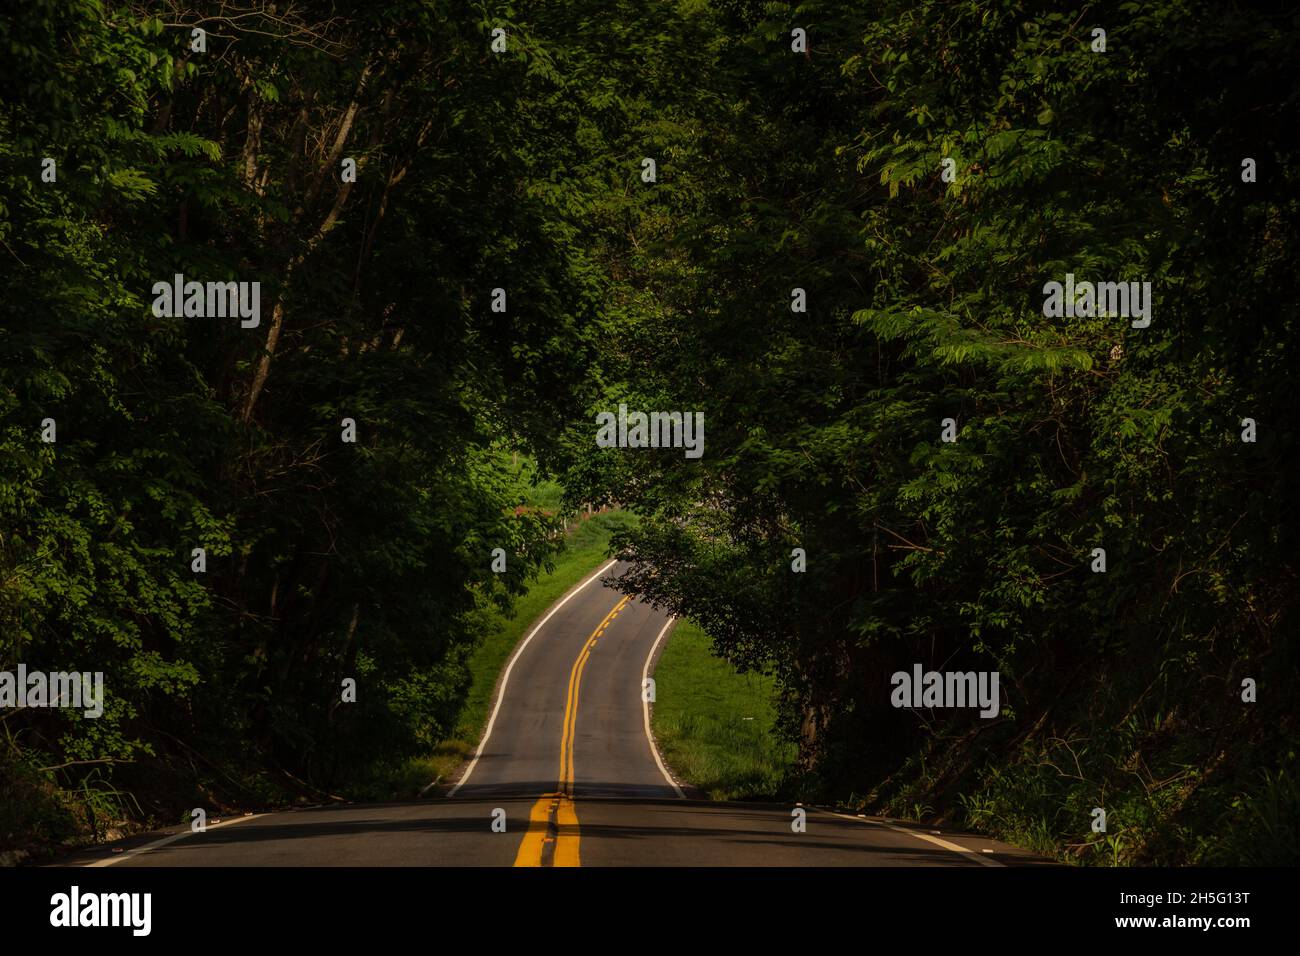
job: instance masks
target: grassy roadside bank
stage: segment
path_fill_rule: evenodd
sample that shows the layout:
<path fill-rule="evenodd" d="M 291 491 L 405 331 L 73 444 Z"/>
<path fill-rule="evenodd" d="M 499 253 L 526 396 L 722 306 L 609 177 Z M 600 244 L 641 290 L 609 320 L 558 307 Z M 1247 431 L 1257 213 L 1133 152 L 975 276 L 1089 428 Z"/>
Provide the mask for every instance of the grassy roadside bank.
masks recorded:
<path fill-rule="evenodd" d="M 754 800 L 775 798 L 796 756 L 796 745 L 779 740 L 772 731 L 776 717 L 774 680 L 766 675 L 738 673 L 731 664 L 712 655 L 710 638 L 697 626 L 682 620 L 672 629 L 655 670 L 656 700 L 652 713 L 652 729 L 662 756 L 678 780 L 693 785 L 715 800 Z"/>
<path fill-rule="evenodd" d="M 593 515 L 571 531 L 565 550 L 555 558 L 554 571 L 539 577 L 526 593 L 516 600 L 512 616 L 490 613 L 488 634 L 470 657 L 472 684 L 453 735 L 439 744 L 428 756 L 413 759 L 377 778 L 374 786 L 364 793 L 366 799 L 404 799 L 414 796 L 431 781 L 447 782 L 465 760 L 471 759 L 486 726 L 497 682 L 517 644 L 541 615 L 561 596 L 607 560 L 607 549 L 612 532 L 635 520 L 627 512 L 615 511 Z"/>

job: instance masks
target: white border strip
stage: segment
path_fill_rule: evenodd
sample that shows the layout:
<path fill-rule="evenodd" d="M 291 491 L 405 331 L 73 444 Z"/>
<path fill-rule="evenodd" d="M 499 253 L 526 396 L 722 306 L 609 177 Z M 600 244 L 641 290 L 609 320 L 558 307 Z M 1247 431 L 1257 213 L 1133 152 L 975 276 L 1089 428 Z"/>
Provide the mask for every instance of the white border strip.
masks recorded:
<path fill-rule="evenodd" d="M 123 861 L 161 847 L 197 834 L 191 830 L 186 830 L 138 847 L 127 850 L 120 855 L 115 854 L 111 857 L 90 863 L 84 866 L 91 868 L 112 866 Z M 247 821 L 268 814 L 252 814 L 229 819 L 208 825 L 205 831 Z"/>
<path fill-rule="evenodd" d="M 661 641 L 674 622 L 675 618 L 670 615 L 668 619 L 654 641 L 645 660 L 642 673 L 641 690 L 645 732 L 651 752 L 660 771 L 676 793 L 678 798 L 685 799 L 685 795 L 682 789 L 674 780 L 664 765 L 656 745 L 651 731 L 650 716 L 650 705 L 645 694 L 646 681 L 648 677 L 650 664 Z"/>
<path fill-rule="evenodd" d="M 1004 867 L 1007 865 L 988 857 L 975 850 L 926 834 L 919 833 L 913 830 L 897 826 L 886 822 L 875 820 L 869 820 L 834 811 L 821 808 L 813 808 L 821 812 L 871 825 L 883 827 L 900 833 L 907 834 L 954 852 L 971 857 L 981 865 L 992 867 Z"/>
<path fill-rule="evenodd" d="M 615 558 L 600 568 L 576 586 L 552 607 L 519 645 L 509 662 L 497 690 L 496 701 L 482 739 L 471 762 L 459 782 L 446 794 L 449 798 L 454 796 L 470 777 L 486 747 L 503 701 L 508 681 L 514 665 L 533 638 L 550 619 L 555 614 L 570 600 L 619 561 Z"/>

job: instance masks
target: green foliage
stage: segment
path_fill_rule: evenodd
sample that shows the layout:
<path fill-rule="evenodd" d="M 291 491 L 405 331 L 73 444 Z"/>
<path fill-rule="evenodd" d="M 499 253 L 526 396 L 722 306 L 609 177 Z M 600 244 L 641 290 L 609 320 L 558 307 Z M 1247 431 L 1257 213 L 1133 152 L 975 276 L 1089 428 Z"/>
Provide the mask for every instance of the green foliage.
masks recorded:
<path fill-rule="evenodd" d="M 0 666 L 105 671 L 105 717 L 49 710 L 3 716 L 22 792 L 49 796 L 2 838 L 66 839 L 70 793 L 99 820 L 125 811 L 168 819 L 198 793 L 247 802 L 358 787 L 443 747 L 465 716 L 486 617 L 504 613 L 553 557 L 568 513 L 585 502 L 619 503 L 644 517 L 615 535 L 636 566 L 628 584 L 699 624 L 733 666 L 773 675 L 780 690 L 779 732 L 800 744 L 797 783 L 808 792 L 954 816 L 1095 862 L 1271 859 L 1264 844 L 1293 849 L 1296 634 L 1296 168 L 1295 18 L 1273 6 L 1180 0 L 1086 6 L 898 0 L 869 5 L 538 0 L 504 12 L 509 52 L 488 52 L 494 13 L 440 0 L 305 2 L 237 17 L 207 2 L 208 53 L 148 6 L 36 0 L 0 23 L 0 298 Z M 999 721 L 916 715 L 889 707 L 890 674 L 919 661 L 932 668 L 998 669 L 1005 697 Z M 595 448 L 591 415 L 619 404 L 706 412 L 705 456 Z M 153 316 L 152 285 L 175 276 L 261 282 L 261 325 Z M 1135 330 L 1123 316 L 1044 318 L 1043 285 L 1070 272 L 1087 281 L 1151 281 L 1152 325 Z M 1118 822 L 1107 843 L 1087 836 L 1087 809 L 1104 804 Z M 1090 50 L 1091 22 L 1106 24 L 1108 52 Z M 809 30 L 808 55 L 789 50 L 792 26 Z M 1259 703 L 1241 705 L 1242 678 L 1259 681 Z M 1106 548 L 1108 573 L 1090 573 L 1092 548 Z M 1241 182 L 1243 156 L 1258 160 L 1258 183 Z M 1257 443 L 1238 441 L 1242 418 L 1258 422 Z M 644 156 L 657 159 L 658 182 L 639 180 Z M 506 574 L 489 569 L 494 547 L 510 553 Z M 207 549 L 207 573 L 190 571 L 192 548 Z M 341 419 L 357 421 L 357 443 L 340 442 Z M 358 680 L 357 703 L 340 702 L 344 678 Z M 493 288 L 508 290 L 507 312 L 489 309 Z M 794 547 L 806 549 L 808 572 L 790 572 Z M 790 311 L 792 289 L 806 290 L 808 312 Z M 958 442 L 939 440 L 945 418 L 957 421 Z"/>
<path fill-rule="evenodd" d="M 0 668 L 103 670 L 107 705 L 98 721 L 59 709 L 4 715 L 18 756 L 95 815 L 171 818 L 191 799 L 257 802 L 362 785 L 376 770 L 430 751 L 455 730 L 472 684 L 471 658 L 488 612 L 504 613 L 554 554 L 567 511 L 554 475 L 561 427 L 593 398 L 613 279 L 604 263 L 626 245 L 625 224 L 642 214 L 624 193 L 628 129 L 649 120 L 612 52 L 639 28 L 603 40 L 582 30 L 600 5 L 540 2 L 510 25 L 511 53 L 488 57 L 482 13 L 444 2 L 308 3 L 232 16 L 215 2 L 192 11 L 209 26 L 207 53 L 191 51 L 188 32 L 142 6 L 37 0 L 1 24 L 0 293 L 8 305 L 0 330 Z M 180 273 L 191 279 L 261 282 L 261 324 L 153 316 L 153 283 Z M 67 839 L 67 832 L 18 823 L 2 841 Z M 492 288 L 509 290 L 507 314 L 487 308 Z M 340 442 L 341 419 L 357 421 L 357 443 Z M 341 182 L 342 158 L 357 160 L 357 183 Z M 191 550 L 206 548 L 207 573 L 191 572 Z M 505 574 L 490 570 L 495 547 L 510 555 Z M 357 702 L 341 701 L 343 679 L 357 680 Z M 41 441 L 42 419 L 56 420 L 57 442 Z M 57 181 L 41 181 L 43 157 L 56 160 Z M 110 795 L 145 794 L 140 812 Z M 668 40 L 649 29 L 647 55 Z M 527 468 L 502 466 L 523 451 Z M 622 4 L 642 24 L 653 15 Z"/>
<path fill-rule="evenodd" d="M 771 19 L 742 4 L 719 5 L 719 32 L 742 42 L 712 50 L 711 83 L 692 108 L 710 135 L 684 143 L 674 217 L 640 264 L 649 304 L 627 334 L 625 374 L 603 403 L 706 411 L 705 458 L 611 450 L 579 461 L 572 478 L 646 512 L 641 529 L 620 542 L 638 562 L 629 584 L 699 622 L 732 662 L 775 672 L 785 692 L 784 729 L 800 741 L 800 786 L 826 797 L 862 794 L 902 815 L 927 806 L 988 828 L 1067 856 L 1087 836 L 1092 806 L 1112 808 L 1111 842 L 1081 851 L 1090 862 L 1178 862 L 1254 854 L 1245 847 L 1295 817 L 1257 773 L 1276 766 L 1295 733 L 1297 469 L 1293 390 L 1297 338 L 1295 78 L 1282 64 L 1297 43 L 1296 21 L 1278 10 L 1181 2 L 1061 9 L 921 0 L 840 13 L 805 9 L 813 56 L 788 55 L 785 8 Z M 891 708 L 889 675 L 912 666 L 1000 671 L 1004 711 L 997 721 Z M 1069 273 L 1091 281 L 1151 281 L 1155 300 L 1150 327 L 1136 330 L 1123 316 L 1044 318 L 1044 283 Z M 1249 806 L 1280 807 L 1270 826 L 1233 823 Z M 1252 706 L 1240 702 L 1242 677 L 1274 688 Z M 1253 184 L 1240 179 L 1244 155 L 1269 171 Z M 1093 21 L 1107 27 L 1107 53 L 1089 49 Z M 1242 417 L 1261 423 L 1257 444 L 1238 440 Z M 1108 573 L 1090 572 L 1092 548 L 1106 548 Z M 791 573 L 792 548 L 806 549 L 808 572 Z M 808 313 L 790 311 L 792 288 L 806 290 Z M 957 421 L 958 441 L 939 440 L 944 418 Z M 1160 718 L 1160 730 L 1125 729 Z M 957 180 L 939 175 L 950 156 Z"/>

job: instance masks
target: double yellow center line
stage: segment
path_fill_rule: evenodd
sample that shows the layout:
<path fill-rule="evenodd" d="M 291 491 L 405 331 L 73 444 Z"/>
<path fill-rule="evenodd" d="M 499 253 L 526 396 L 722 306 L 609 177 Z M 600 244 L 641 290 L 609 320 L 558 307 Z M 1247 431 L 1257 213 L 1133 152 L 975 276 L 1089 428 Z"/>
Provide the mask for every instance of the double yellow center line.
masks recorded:
<path fill-rule="evenodd" d="M 574 800 L 574 750 L 579 692 L 582 675 L 592 650 L 609 625 L 631 599 L 625 595 L 611 610 L 594 630 L 581 649 L 571 670 L 566 697 L 557 790 L 542 796 L 531 809 L 529 828 L 522 841 L 515 860 L 514 866 L 579 866 L 579 829 Z"/>

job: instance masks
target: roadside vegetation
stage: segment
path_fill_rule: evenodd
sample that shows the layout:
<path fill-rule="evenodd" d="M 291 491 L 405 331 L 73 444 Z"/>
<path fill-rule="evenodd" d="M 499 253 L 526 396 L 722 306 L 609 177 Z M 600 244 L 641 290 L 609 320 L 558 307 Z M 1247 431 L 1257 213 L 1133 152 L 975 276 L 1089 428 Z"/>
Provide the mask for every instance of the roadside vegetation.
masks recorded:
<path fill-rule="evenodd" d="M 498 11 L 439 0 L 303 0 L 274 3 L 28 0 L 0 28 L 0 676 L 18 668 L 103 674 L 103 715 L 47 706 L 0 708 L 0 852 L 105 837 L 130 821 L 182 822 L 185 810 L 409 794 L 451 773 L 477 741 L 497 674 L 522 630 L 610 545 L 633 562 L 624 584 L 692 624 L 667 652 L 659 719 L 677 769 L 713 793 L 795 797 L 979 828 L 1083 865 L 1300 862 L 1300 444 L 1294 419 L 1300 338 L 1299 21 L 1286 4 L 1226 0 L 775 3 L 740 0 L 526 0 Z M 999 711 L 894 706 L 891 675 L 913 668 L 1001 675 Z M 257 320 L 158 310 L 153 288 L 184 280 L 261 289 Z M 601 442 L 595 423 L 618 407 L 703 425 L 690 448 Z M 1061 298 L 1076 282 L 1109 286 L 1108 309 Z M 585 504 L 626 510 L 585 523 L 564 541 Z M 200 53 L 189 20 L 210 26 Z"/>
<path fill-rule="evenodd" d="M 740 673 L 732 664 L 714 654 L 707 633 L 688 621 L 678 621 L 668 635 L 655 670 L 656 700 L 652 708 L 652 730 L 662 757 L 680 784 L 687 784 L 715 800 L 770 800 L 778 798 L 797 755 L 797 747 L 787 736 L 776 733 L 776 683 L 771 676 L 755 673 Z"/>
<path fill-rule="evenodd" d="M 1294 405 L 1299 361 L 1300 76 L 1293 68 L 1300 23 L 1284 5 L 1193 0 L 1097 4 L 891 0 L 823 7 L 717 4 L 702 77 L 683 68 L 684 123 L 665 125 L 666 215 L 644 223 L 634 264 L 648 306 L 616 353 L 619 389 L 602 407 L 702 410 L 708 438 L 698 460 L 673 449 L 591 449 L 567 487 L 590 500 L 612 495 L 643 518 L 619 543 L 636 561 L 626 584 L 700 626 L 733 665 L 775 675 L 782 719 L 799 746 L 791 793 L 862 810 L 972 826 L 1082 865 L 1299 862 L 1300 465 Z M 999 709 L 988 719 L 969 707 L 895 706 L 893 674 L 923 669 L 1000 676 Z M 1093 309 L 1091 285 L 1126 283 L 1129 306 Z M 791 51 L 792 29 L 807 25 L 808 56 Z"/>

